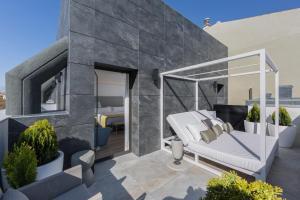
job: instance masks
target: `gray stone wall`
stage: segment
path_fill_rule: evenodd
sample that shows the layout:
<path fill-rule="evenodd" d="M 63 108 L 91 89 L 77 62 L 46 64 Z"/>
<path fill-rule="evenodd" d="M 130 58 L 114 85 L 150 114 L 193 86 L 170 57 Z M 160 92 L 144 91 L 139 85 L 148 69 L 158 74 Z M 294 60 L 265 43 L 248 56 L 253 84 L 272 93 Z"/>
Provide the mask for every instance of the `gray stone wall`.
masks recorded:
<path fill-rule="evenodd" d="M 7 145 L 8 137 L 8 119 L 5 119 L 0 121 L 0 165 L 2 166 L 3 161 L 4 157 L 8 150 L 8 143 Z"/>
<path fill-rule="evenodd" d="M 138 73 L 131 89 L 131 150 L 138 155 L 144 155 L 160 148 L 159 111 L 159 88 L 152 80 L 153 69 L 159 69 L 160 72 L 219 58 L 227 57 L 227 48 L 222 44 L 168 6 L 160 0 L 81 0 L 64 0 L 69 6 L 63 7 L 63 13 L 69 13 L 69 18 L 63 18 L 60 30 L 64 35 L 70 35 L 68 76 L 69 80 L 67 90 L 69 103 L 67 107 L 73 119 L 74 127 L 93 127 L 93 115 L 95 104 L 93 91 L 94 87 L 94 62 L 126 68 L 137 69 Z M 188 81 L 168 80 L 164 83 L 166 88 L 165 97 L 166 106 L 165 114 L 195 109 L 195 85 Z M 213 93 L 208 95 L 208 99 L 213 103 L 222 98 Z M 207 87 L 203 85 L 205 91 L 211 90 L 211 83 L 207 83 Z M 206 101 L 200 98 L 200 106 L 205 107 Z M 62 31 L 69 26 L 69 32 Z M 217 68 L 224 68 L 228 65 L 222 65 Z M 79 130 L 73 134 L 82 134 Z"/>
<path fill-rule="evenodd" d="M 94 146 L 94 113 L 96 99 L 94 95 L 94 74 L 95 64 L 121 68 L 126 70 L 133 69 L 137 71 L 136 77 L 131 74 L 130 103 L 130 122 L 131 151 L 138 155 L 143 155 L 160 149 L 160 122 L 159 97 L 160 85 L 153 80 L 153 70 L 157 68 L 161 72 L 220 58 L 227 56 L 227 47 L 212 37 L 164 3 L 160 0 L 62 0 L 60 23 L 57 38 L 68 36 L 68 53 L 66 91 L 66 111 L 58 113 L 27 116 L 13 117 L 0 124 L 5 133 L 0 136 L 8 135 L 8 149 L 17 139 L 19 134 L 37 120 L 46 118 L 53 124 L 57 131 L 60 147 L 65 153 L 67 167 L 69 155 L 78 150 Z M 165 89 L 164 98 L 165 106 L 164 113 L 165 117 L 169 114 L 191 110 L 195 110 L 195 83 L 167 78 L 163 84 Z M 213 81 L 201 82 L 199 86 L 199 102 L 200 108 L 211 109 L 214 103 L 227 103 L 227 79 L 217 81 L 225 85 L 222 91 L 217 95 L 213 87 Z M 15 104 L 8 103 L 9 111 L 15 115 L 22 115 L 21 109 Z M 209 69 L 197 70 L 199 72 L 204 72 L 211 69 L 227 68 L 227 64 L 209 67 Z M 15 97 L 21 94 L 20 90 L 8 90 Z M 165 136 L 171 135 L 170 129 L 165 122 Z M 7 84 L 11 80 L 17 80 L 7 74 Z M 13 84 L 8 84 L 12 88 Z"/>

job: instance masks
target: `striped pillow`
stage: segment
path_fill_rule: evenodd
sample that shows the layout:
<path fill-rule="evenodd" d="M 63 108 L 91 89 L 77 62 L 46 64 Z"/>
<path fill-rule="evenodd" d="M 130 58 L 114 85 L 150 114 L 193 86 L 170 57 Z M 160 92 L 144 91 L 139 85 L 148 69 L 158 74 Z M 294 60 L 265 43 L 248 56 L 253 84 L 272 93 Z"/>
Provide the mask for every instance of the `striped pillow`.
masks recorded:
<path fill-rule="evenodd" d="M 216 134 L 211 130 L 213 129 L 207 129 L 209 130 L 202 131 L 200 132 L 202 140 L 206 143 L 208 144 L 209 143 L 217 138 Z"/>
<path fill-rule="evenodd" d="M 223 128 L 225 132 L 230 133 L 234 130 L 232 126 L 228 121 L 227 123 L 225 123 L 223 124 Z"/>
<path fill-rule="evenodd" d="M 217 137 L 221 135 L 222 133 L 223 135 L 223 128 L 222 127 L 218 125 L 214 125 L 212 128 L 212 130 L 216 135 Z"/>

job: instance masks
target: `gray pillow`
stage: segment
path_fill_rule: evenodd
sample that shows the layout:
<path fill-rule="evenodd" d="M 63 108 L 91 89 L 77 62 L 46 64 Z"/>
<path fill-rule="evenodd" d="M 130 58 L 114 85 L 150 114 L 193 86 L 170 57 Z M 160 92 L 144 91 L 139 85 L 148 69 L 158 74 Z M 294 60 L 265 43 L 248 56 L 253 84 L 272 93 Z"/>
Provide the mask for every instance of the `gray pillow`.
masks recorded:
<path fill-rule="evenodd" d="M 1 200 L 29 200 L 26 195 L 21 192 L 18 190 L 9 188 L 3 195 Z"/>
<path fill-rule="evenodd" d="M 202 131 L 200 132 L 202 140 L 206 143 L 208 144 L 209 143 L 217 138 L 216 134 L 211 130 L 213 129 L 207 129 L 209 130 Z"/>
<path fill-rule="evenodd" d="M 223 135 L 223 128 L 219 125 L 215 125 L 212 127 L 212 131 L 216 134 L 217 137 L 221 135 L 222 133 Z"/>
<path fill-rule="evenodd" d="M 225 132 L 230 133 L 234 130 L 232 126 L 228 121 L 227 123 L 225 123 L 223 124 L 223 128 Z"/>
<path fill-rule="evenodd" d="M 213 124 L 211 120 L 209 119 L 204 119 L 206 120 L 202 120 L 202 121 L 206 126 L 209 130 L 210 129 L 213 127 Z"/>

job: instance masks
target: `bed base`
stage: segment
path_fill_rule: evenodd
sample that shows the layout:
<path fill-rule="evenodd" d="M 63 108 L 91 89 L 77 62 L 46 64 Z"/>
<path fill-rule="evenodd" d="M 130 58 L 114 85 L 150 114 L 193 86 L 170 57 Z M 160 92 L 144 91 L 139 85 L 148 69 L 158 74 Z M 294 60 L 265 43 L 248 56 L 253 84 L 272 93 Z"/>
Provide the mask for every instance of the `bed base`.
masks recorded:
<path fill-rule="evenodd" d="M 206 159 L 217 163 L 235 170 L 246 174 L 252 176 L 257 180 L 267 181 L 266 180 L 267 173 L 265 167 L 260 170 L 260 173 L 258 173 L 241 168 L 231 165 L 227 163 L 221 162 L 211 158 L 209 158 L 196 152 L 192 151 L 188 148 L 184 147 L 184 152 L 187 152 L 193 155 L 195 155 L 191 158 L 185 155 L 183 156 L 183 160 L 184 160 L 197 166 L 205 170 L 218 176 L 221 176 L 224 170 L 219 169 L 219 170 L 199 162 L 199 157 L 205 158 Z M 171 147 L 171 140 L 175 138 L 176 137 L 172 136 L 167 138 L 163 139 L 161 149 L 168 153 L 172 154 L 172 152 L 167 146 Z"/>

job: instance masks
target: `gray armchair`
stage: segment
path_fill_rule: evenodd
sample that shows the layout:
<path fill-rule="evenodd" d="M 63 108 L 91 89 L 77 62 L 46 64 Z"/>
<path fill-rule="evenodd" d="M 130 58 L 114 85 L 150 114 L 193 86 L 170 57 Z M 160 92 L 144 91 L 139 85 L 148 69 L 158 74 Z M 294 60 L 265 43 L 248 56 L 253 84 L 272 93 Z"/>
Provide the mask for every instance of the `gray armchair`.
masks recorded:
<path fill-rule="evenodd" d="M 100 193 L 94 195 L 89 192 L 85 184 L 82 183 L 82 173 L 81 164 L 74 167 L 44 179 L 25 186 L 18 189 L 20 191 L 24 194 L 31 200 L 48 200 L 52 199 L 59 200 L 65 200 L 69 199 L 76 200 L 87 200 L 85 199 L 94 200 L 102 200 L 102 197 Z"/>

